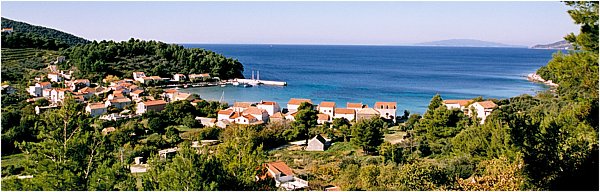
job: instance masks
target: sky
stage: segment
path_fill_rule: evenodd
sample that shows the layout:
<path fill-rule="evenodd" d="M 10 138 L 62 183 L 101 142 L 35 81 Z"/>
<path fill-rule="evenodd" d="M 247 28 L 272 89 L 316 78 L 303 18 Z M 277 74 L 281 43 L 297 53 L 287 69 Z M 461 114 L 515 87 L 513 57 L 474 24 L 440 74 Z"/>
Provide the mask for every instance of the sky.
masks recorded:
<path fill-rule="evenodd" d="M 515 45 L 531 45 L 552 43 L 561 40 L 564 35 L 579 30 L 566 12 L 570 8 L 560 2 L 385 2 L 30 2 L 12 2 L 2 1 L 1 6 L 1 15 L 7 18 L 61 30 L 91 40 L 108 40 L 123 41 L 133 37 L 146 40 L 157 40 L 170 43 L 250 44 L 348 44 L 371 45 L 403 45 L 449 39 L 475 39 Z"/>

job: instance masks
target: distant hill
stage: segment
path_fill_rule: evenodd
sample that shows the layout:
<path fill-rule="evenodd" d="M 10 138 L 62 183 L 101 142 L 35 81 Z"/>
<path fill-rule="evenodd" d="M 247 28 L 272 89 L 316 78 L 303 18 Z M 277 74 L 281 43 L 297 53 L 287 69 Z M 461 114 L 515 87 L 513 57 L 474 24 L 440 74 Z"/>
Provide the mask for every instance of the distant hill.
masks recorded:
<path fill-rule="evenodd" d="M 420 46 L 436 46 L 455 47 L 527 47 L 525 46 L 515 45 L 511 45 L 493 42 L 484 41 L 471 39 L 451 39 L 447 40 L 435 41 L 415 44 L 415 45 Z"/>
<path fill-rule="evenodd" d="M 80 44 L 85 44 L 91 42 L 83 38 L 67 33 L 57 30 L 45 27 L 32 25 L 22 22 L 16 21 L 2 17 L 1 20 L 1 28 L 13 28 L 14 33 L 27 33 L 32 35 L 49 39 L 53 39 L 57 41 L 61 42 L 70 46 Z"/>
<path fill-rule="evenodd" d="M 566 40 L 562 40 L 554 43 L 548 44 L 542 44 L 533 46 L 530 48 L 537 49 L 566 49 L 571 50 L 573 49 L 573 45 L 567 41 Z"/>

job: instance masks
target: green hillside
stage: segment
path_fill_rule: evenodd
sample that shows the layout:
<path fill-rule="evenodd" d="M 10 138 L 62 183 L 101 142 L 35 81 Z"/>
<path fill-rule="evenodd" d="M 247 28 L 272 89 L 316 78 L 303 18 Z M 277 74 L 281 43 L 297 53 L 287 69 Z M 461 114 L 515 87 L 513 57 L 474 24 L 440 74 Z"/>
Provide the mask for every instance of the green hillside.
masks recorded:
<path fill-rule="evenodd" d="M 29 33 L 48 39 L 54 39 L 62 43 L 64 43 L 70 46 L 80 44 L 85 44 L 90 42 L 90 41 L 74 35 L 57 30 L 45 27 L 33 25 L 27 23 L 16 21 L 2 17 L 1 20 L 1 28 L 13 28 L 14 32 L 21 33 Z"/>

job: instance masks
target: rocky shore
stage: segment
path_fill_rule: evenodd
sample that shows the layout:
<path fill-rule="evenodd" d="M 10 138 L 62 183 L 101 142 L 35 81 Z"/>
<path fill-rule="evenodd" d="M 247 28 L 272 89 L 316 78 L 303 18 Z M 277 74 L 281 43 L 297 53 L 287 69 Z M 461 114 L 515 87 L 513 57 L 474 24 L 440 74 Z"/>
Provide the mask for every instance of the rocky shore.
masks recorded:
<path fill-rule="evenodd" d="M 540 82 L 552 87 L 558 87 L 559 85 L 555 83 L 552 82 L 552 80 L 546 80 L 544 79 L 539 75 L 535 73 L 531 73 L 527 75 L 528 80 L 531 81 L 536 82 Z"/>

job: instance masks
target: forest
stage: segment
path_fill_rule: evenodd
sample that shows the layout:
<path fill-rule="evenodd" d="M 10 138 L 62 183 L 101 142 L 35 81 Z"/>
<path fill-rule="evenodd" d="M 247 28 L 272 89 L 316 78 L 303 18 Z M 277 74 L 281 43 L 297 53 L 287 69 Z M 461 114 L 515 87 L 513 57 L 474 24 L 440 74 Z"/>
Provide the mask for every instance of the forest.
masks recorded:
<path fill-rule="evenodd" d="M 42 38 L 49 39 L 53 39 L 57 41 L 57 44 L 65 44 L 69 46 L 80 44 L 84 44 L 89 43 L 89 41 L 80 37 L 67 33 L 57 30 L 45 27 L 32 25 L 22 22 L 16 21 L 2 17 L 1 20 L 1 28 L 13 28 L 13 32 L 14 31 L 18 33 L 29 34 L 34 34 Z M 3 40 L 3 42 L 3 48 L 6 48 Z M 3 35 L 2 35 L 4 40 L 4 34 Z"/>
<path fill-rule="evenodd" d="M 576 49 L 567 53 L 556 53 L 546 65 L 538 70 L 538 74 L 559 84 L 558 88 L 550 88 L 533 96 L 525 95 L 494 101 L 498 106 L 483 124 L 459 110 L 449 110 L 443 104 L 441 95 L 433 96 L 425 114 L 405 114 L 400 128 L 409 133 L 408 142 L 392 144 L 383 140 L 383 136 L 389 129 L 390 123 L 378 118 L 355 122 L 338 120 L 324 126 L 316 126 L 316 111 L 307 102 L 300 105 L 296 121 L 255 126 L 233 125 L 225 129 L 206 127 L 191 118 L 198 116 L 214 117 L 219 109 L 225 108 L 226 104 L 204 101 L 195 106 L 186 101 L 170 102 L 162 112 L 148 113 L 139 118 L 113 122 L 100 121 L 82 112 L 84 106 L 68 98 L 62 107 L 37 115 L 33 112 L 34 105 L 4 97 L 2 103 L 2 190 L 276 190 L 271 180 L 256 181 L 255 176 L 260 173 L 262 164 L 276 160 L 283 160 L 294 168 L 302 168 L 308 171 L 299 175 L 310 182 L 309 190 L 323 190 L 326 185 L 335 185 L 346 190 L 599 190 L 598 175 L 598 88 L 598 1 L 566 2 L 571 8 L 568 13 L 580 28 L 579 34 L 568 34 L 565 38 Z M 122 43 L 106 41 L 80 45 L 63 50 L 72 61 L 61 67 L 71 67 L 108 74 L 119 75 L 117 70 L 142 70 L 154 75 L 163 75 L 168 72 L 194 73 L 207 72 L 220 77 L 239 77 L 243 69 L 237 61 L 200 49 L 185 50 L 180 46 L 133 39 Z M 309 138 L 317 134 L 325 134 L 337 143 L 325 152 L 283 151 L 274 149 L 286 142 Z M 144 174 L 130 173 L 129 167 L 136 156 L 146 157 L 151 168 Z M 172 158 L 164 161 L 156 155 L 156 150 L 176 146 L 182 149 Z M 190 140 L 219 139 L 221 143 L 196 150 L 190 147 Z M 4 158 L 11 153 L 19 162 L 5 166 Z M 102 129 L 109 126 L 118 127 L 116 131 L 106 135 L 101 134 Z M 94 74 L 82 72 L 81 77 L 100 78 Z M 16 175 L 35 175 L 29 179 L 17 179 Z M 117 64 L 134 59 L 139 63 Z M 155 59 L 145 58 L 152 54 Z"/>
<path fill-rule="evenodd" d="M 187 49 L 180 45 L 170 44 L 154 41 L 143 41 L 132 38 L 128 41 L 119 42 L 109 41 L 92 42 L 92 43 L 73 46 L 62 51 L 61 54 L 66 56 L 69 61 L 58 65 L 63 69 L 75 69 L 75 78 L 86 78 L 96 82 L 100 81 L 104 76 L 111 75 L 127 78 L 132 78 L 132 71 L 138 71 L 145 72 L 147 76 L 154 75 L 169 78 L 178 73 L 187 74 L 208 73 L 213 77 L 218 77 L 222 79 L 243 78 L 243 66 L 239 61 L 208 50 L 195 48 Z"/>

